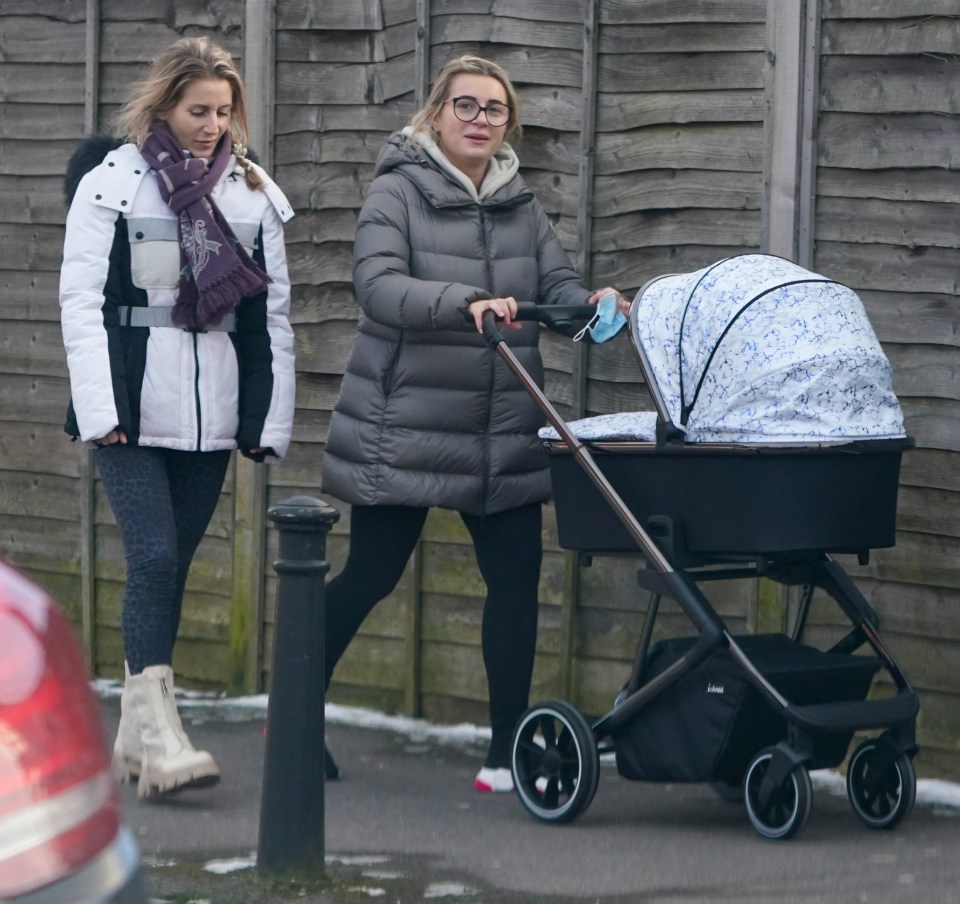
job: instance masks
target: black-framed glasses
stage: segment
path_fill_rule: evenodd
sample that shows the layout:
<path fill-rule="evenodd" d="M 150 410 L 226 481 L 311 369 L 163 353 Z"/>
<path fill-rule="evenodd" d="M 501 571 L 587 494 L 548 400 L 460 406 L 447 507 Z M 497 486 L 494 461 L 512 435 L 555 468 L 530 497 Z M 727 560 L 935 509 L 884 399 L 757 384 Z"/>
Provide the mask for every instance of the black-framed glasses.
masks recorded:
<path fill-rule="evenodd" d="M 460 120 L 467 123 L 472 122 L 483 112 L 489 125 L 495 127 L 503 126 L 509 121 L 512 107 L 504 103 L 494 101 L 489 103 L 485 106 L 481 106 L 475 98 L 465 96 L 451 98 L 448 102 L 452 104 L 455 116 Z"/>

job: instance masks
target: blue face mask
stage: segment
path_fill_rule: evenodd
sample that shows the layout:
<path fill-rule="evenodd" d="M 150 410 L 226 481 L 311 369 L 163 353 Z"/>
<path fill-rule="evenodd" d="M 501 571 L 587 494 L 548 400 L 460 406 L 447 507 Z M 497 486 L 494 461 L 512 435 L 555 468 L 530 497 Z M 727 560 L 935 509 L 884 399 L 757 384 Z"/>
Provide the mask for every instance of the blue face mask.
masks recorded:
<path fill-rule="evenodd" d="M 617 300 L 614 294 L 608 293 L 599 300 L 596 312 L 587 325 L 573 337 L 574 341 L 581 341 L 588 332 L 595 343 L 603 343 L 614 337 L 627 322 L 627 318 L 621 313 L 617 305 Z"/>

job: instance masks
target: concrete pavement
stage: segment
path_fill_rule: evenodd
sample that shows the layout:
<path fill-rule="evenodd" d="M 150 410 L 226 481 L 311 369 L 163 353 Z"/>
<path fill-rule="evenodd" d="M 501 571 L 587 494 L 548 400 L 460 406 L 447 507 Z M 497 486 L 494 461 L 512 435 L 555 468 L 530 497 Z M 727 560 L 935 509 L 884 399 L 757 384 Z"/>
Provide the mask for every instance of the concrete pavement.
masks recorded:
<path fill-rule="evenodd" d="M 482 759 L 483 747 L 327 722 L 327 738 L 344 775 L 325 787 L 326 884 L 262 882 L 252 866 L 257 851 L 263 766 L 265 713 L 219 705 L 182 708 L 183 722 L 195 744 L 213 752 L 221 764 L 224 779 L 214 788 L 184 793 L 159 803 L 137 802 L 135 788 L 123 789 L 124 806 L 148 868 L 148 882 L 157 901 L 223 904 L 293 900 L 311 904 L 334 904 L 380 898 L 400 904 L 429 900 L 524 904 L 549 901 L 561 904 L 685 904 L 699 902 L 842 904 L 960 904 L 960 808 L 918 803 L 910 817 L 893 831 L 870 831 L 857 820 L 846 800 L 815 781 L 813 815 L 794 840 L 770 843 L 751 828 L 742 805 L 723 802 L 705 785 L 646 785 L 619 778 L 612 762 L 603 763 L 598 791 L 589 809 L 567 826 L 546 825 L 529 816 L 514 795 L 480 795 L 472 790 L 472 779 Z M 105 727 L 111 738 L 119 717 L 119 701 L 111 696 L 102 701 Z"/>

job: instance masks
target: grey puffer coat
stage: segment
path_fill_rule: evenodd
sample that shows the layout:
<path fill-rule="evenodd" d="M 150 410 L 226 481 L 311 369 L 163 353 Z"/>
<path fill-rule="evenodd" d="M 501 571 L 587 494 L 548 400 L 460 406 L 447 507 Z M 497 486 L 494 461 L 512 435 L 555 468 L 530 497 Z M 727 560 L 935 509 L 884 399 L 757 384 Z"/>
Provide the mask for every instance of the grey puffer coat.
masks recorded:
<path fill-rule="evenodd" d="M 497 178 L 474 194 L 434 147 L 432 154 L 397 132 L 390 138 L 377 163 L 376 175 L 358 219 L 354 252 L 354 286 L 361 310 L 358 330 L 334 412 L 322 465 L 323 491 L 354 505 L 398 504 L 421 507 L 437 506 L 474 514 L 492 514 L 549 498 L 547 462 L 536 435 L 545 418 L 500 357 L 486 343 L 466 313 L 469 302 L 503 296 L 549 304 L 584 304 L 589 296 L 537 200 L 517 172 L 516 154 L 505 144 L 490 165 Z M 504 336 L 526 370 L 542 385 L 543 365 L 537 348 L 539 325 L 525 322 L 520 330 L 504 330 Z"/>

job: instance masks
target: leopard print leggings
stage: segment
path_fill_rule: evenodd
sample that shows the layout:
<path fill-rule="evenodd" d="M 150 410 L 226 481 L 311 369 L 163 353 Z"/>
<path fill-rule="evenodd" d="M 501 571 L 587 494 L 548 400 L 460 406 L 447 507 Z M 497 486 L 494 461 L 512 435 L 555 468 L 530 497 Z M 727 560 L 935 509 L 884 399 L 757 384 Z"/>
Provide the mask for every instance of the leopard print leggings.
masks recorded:
<path fill-rule="evenodd" d="M 97 448 L 95 455 L 97 467 L 120 532 L 126 558 L 127 576 L 121 619 L 124 652 L 131 674 L 138 674 L 147 666 L 172 664 L 173 650 L 179 626 L 184 588 L 189 567 L 218 502 L 230 456 L 230 451 L 188 452 L 117 444 Z"/>

